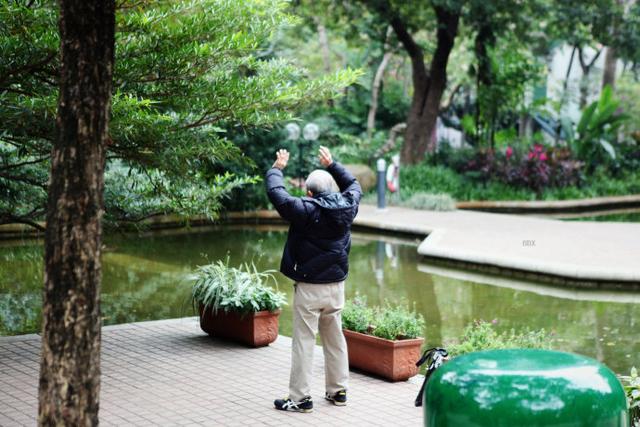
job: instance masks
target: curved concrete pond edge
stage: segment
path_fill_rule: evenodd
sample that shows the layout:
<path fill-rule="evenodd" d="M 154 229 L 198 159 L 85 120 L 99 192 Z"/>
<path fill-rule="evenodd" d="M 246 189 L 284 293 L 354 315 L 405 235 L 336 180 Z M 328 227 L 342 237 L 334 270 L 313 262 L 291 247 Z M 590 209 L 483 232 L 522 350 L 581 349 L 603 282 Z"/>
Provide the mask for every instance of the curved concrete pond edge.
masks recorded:
<path fill-rule="evenodd" d="M 575 288 L 622 290 L 640 290 L 640 223 L 564 222 L 545 218 L 461 210 L 449 212 L 424 211 L 395 207 L 380 211 L 373 206 L 362 204 L 353 228 L 392 234 L 404 234 L 424 239 L 416 251 L 423 256 L 423 263 L 467 270 Z M 229 212 L 221 216 L 220 223 L 284 224 L 277 212 L 272 210 Z M 182 227 L 185 223 L 176 217 L 155 217 L 146 223 L 153 229 Z M 198 217 L 190 220 L 190 226 L 211 225 L 211 221 Z"/>

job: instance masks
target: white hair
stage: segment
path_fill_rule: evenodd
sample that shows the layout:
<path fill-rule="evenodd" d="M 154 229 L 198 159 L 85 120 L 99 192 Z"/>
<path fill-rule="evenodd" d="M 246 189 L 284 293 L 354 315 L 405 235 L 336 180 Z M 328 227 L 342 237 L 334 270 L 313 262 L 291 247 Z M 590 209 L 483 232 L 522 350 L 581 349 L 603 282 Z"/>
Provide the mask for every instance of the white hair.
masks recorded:
<path fill-rule="evenodd" d="M 311 172 L 305 181 L 306 189 L 314 194 L 317 194 L 325 192 L 338 192 L 339 189 L 336 183 L 331 174 L 324 170 L 317 169 Z"/>

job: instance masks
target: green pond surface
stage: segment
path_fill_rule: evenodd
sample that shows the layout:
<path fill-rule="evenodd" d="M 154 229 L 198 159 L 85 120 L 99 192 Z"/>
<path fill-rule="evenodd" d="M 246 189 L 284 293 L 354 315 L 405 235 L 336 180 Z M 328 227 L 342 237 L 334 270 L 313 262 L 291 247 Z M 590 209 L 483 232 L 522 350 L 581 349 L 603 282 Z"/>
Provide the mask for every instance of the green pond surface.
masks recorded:
<path fill-rule="evenodd" d="M 418 241 L 370 234 L 354 233 L 350 262 L 350 273 L 346 286 L 347 297 L 365 294 L 370 304 L 381 304 L 387 301 L 415 306 L 426 318 L 426 346 L 446 345 L 460 337 L 465 326 L 477 319 L 494 320 L 499 331 L 545 328 L 553 333 L 553 347 L 593 357 L 604 362 L 618 373 L 627 373 L 632 366 L 640 366 L 640 294 L 579 291 L 441 268 L 420 258 L 416 249 Z M 103 264 L 102 310 L 105 325 L 195 315 L 190 301 L 190 274 L 196 266 L 228 257 L 232 265 L 253 261 L 259 269 L 278 269 L 287 229 L 276 227 L 224 227 L 186 231 L 157 232 L 141 234 L 113 235 L 106 237 Z M 18 244 L 5 242 L 0 247 L 0 336 L 39 332 L 41 315 L 42 245 L 37 241 L 25 241 Z M 280 334 L 291 335 L 291 310 L 287 305 L 280 318 Z M 292 301 L 292 282 L 276 272 L 279 289 L 287 293 L 290 305 Z"/>

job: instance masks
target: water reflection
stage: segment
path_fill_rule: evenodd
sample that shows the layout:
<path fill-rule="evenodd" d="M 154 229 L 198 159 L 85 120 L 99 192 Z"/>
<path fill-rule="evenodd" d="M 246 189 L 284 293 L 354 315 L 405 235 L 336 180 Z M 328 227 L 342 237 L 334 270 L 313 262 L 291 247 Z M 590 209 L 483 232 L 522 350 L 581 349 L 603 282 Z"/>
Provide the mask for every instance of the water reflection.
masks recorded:
<path fill-rule="evenodd" d="M 627 372 L 632 365 L 640 366 L 640 334 L 636 319 L 640 319 L 640 296 L 636 294 L 576 291 L 511 280 L 503 277 L 489 278 L 460 271 L 444 269 L 419 260 L 415 240 L 355 233 L 350 260 L 350 273 L 346 289 L 349 298 L 357 293 L 366 295 L 371 304 L 380 304 L 387 300 L 415 306 L 426 318 L 426 345 L 432 346 L 450 342 L 459 336 L 466 325 L 476 319 L 497 320 L 497 329 L 544 328 L 554 332 L 554 347 L 595 357 L 619 372 Z M 286 230 L 278 227 L 227 227 L 207 230 L 155 232 L 144 235 L 109 236 L 105 239 L 106 249 L 103 259 L 102 311 L 105 325 L 145 320 L 190 316 L 194 313 L 189 301 L 190 285 L 186 277 L 198 265 L 229 257 L 232 264 L 254 261 L 259 269 L 278 269 Z M 0 246 L 0 335 L 38 332 L 40 325 L 42 247 L 36 242 L 17 246 Z M 289 335 L 291 331 L 291 307 L 286 307 L 281 317 L 281 333 Z M 278 285 L 292 303 L 292 282 L 277 272 Z"/>

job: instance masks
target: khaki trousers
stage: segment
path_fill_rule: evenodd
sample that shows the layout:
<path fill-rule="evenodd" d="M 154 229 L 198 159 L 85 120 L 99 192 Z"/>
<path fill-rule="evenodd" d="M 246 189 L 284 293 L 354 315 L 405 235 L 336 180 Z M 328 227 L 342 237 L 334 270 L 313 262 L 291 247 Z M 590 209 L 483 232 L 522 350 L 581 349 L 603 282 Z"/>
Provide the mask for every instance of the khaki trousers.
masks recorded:
<path fill-rule="evenodd" d="M 325 365 L 325 380 L 326 392 L 333 394 L 340 390 L 347 389 L 349 370 L 346 342 L 342 331 L 341 314 L 344 304 L 344 281 L 326 284 L 312 284 L 299 282 L 294 285 L 292 354 L 292 362 L 289 389 L 289 396 L 293 401 L 298 401 L 311 393 L 311 382 L 313 363 L 313 356 L 318 330 L 322 340 Z"/>

